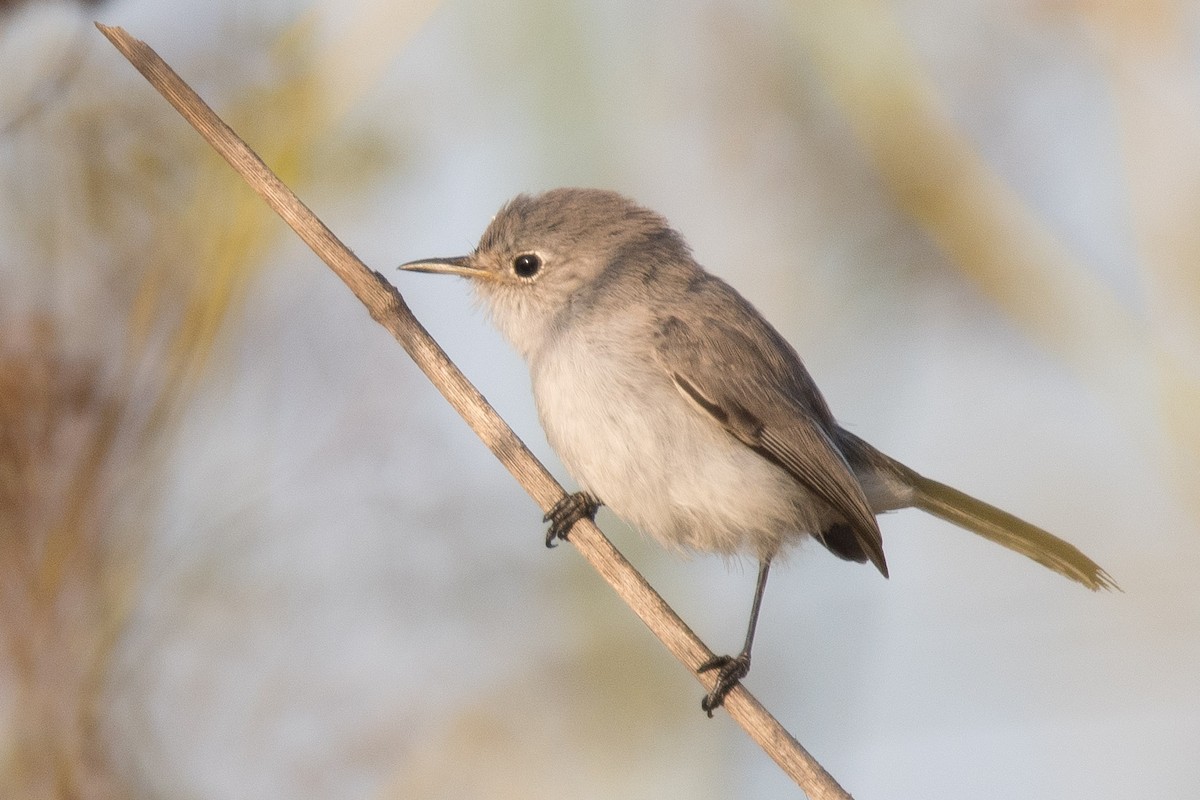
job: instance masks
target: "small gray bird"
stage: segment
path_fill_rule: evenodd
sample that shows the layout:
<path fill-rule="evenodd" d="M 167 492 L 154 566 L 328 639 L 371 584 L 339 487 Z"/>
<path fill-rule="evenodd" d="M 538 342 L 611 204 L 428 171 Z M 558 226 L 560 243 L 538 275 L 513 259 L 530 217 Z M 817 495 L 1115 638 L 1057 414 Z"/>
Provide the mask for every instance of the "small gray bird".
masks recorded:
<path fill-rule="evenodd" d="M 997 508 L 916 473 L 840 427 L 795 351 L 741 294 L 697 264 L 682 237 L 659 215 L 610 190 L 566 188 L 514 198 L 497 213 L 471 255 L 409 262 L 402 269 L 468 277 L 493 320 L 528 364 L 540 420 L 550 443 L 583 491 L 565 497 L 548 513 L 547 547 L 566 537 L 576 520 L 593 517 L 601 503 L 669 549 L 752 555 L 760 564 L 744 646 L 737 656 L 716 656 L 699 668 L 718 671 L 715 686 L 700 704 L 709 715 L 748 672 L 756 623 L 771 562 L 782 549 L 810 535 L 840 558 L 873 564 L 886 578 L 888 571 L 875 514 L 908 507 L 919 508 L 1020 553 L 1092 589 L 1117 588 L 1107 573 L 1072 545 Z"/>

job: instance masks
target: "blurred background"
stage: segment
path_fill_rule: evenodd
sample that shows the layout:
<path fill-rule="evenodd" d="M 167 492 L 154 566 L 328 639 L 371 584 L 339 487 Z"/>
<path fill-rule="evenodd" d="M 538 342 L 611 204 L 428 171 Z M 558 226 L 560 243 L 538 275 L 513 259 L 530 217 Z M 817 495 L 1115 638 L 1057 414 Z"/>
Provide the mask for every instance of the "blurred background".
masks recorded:
<path fill-rule="evenodd" d="M 404 260 L 466 252 L 508 196 L 564 184 L 612 187 L 664 213 L 690 241 L 700 262 L 738 287 L 798 348 L 842 423 L 916 469 L 998 504 L 1074 542 L 1111 572 L 1125 592 L 1094 595 L 1027 561 L 914 511 L 882 520 L 892 579 L 805 547 L 771 578 L 748 686 L 857 798 L 1194 797 L 1200 788 L 1200 592 L 1200 4 L 1180 1 L 959 0 L 409 2 L 0 2 L 0 725 L 0 796 L 15 798 L 794 797 L 792 785 L 725 715 L 704 719 L 698 686 L 569 547 L 545 550 L 539 511 L 360 305 L 90 25 L 120 24 L 156 48 L 367 263 L 392 278 L 434 335 L 538 454 L 565 480 L 537 425 L 524 367 L 474 305 L 464 282 L 392 272 Z M 678 562 L 602 511 L 598 522 L 715 651 L 737 649 L 751 598 L 753 565 L 702 557 Z"/>

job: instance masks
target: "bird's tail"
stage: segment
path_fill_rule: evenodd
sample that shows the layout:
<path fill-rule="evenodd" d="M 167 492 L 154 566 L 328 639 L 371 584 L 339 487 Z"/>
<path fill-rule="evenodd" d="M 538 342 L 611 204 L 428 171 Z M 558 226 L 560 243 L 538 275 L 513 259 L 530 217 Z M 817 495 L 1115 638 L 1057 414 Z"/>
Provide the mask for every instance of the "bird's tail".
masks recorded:
<path fill-rule="evenodd" d="M 1021 554 L 1093 590 L 1120 590 L 1108 573 L 1073 545 L 1004 511 L 942 483 L 927 478 L 878 450 L 857 436 L 839 428 L 835 433 L 839 446 L 862 481 L 876 512 L 907 507 L 918 508 Z"/>
<path fill-rule="evenodd" d="M 932 480 L 906 469 L 913 489 L 912 505 L 1021 554 L 1093 590 L 1120 589 L 1107 572 L 1073 545 L 1015 516 L 942 483 Z"/>

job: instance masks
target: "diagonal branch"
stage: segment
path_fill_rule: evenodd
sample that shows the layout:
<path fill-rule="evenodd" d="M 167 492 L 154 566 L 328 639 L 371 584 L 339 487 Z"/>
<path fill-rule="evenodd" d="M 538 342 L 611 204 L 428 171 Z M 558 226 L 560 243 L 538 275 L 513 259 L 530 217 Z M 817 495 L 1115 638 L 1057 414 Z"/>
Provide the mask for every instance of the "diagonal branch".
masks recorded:
<path fill-rule="evenodd" d="M 120 29 L 97 24 L 99 29 L 151 84 L 171 104 L 350 288 L 378 323 L 390 331 L 424 373 L 543 510 L 548 510 L 565 495 L 564 490 L 469 381 L 415 318 L 396 289 L 360 261 L 149 46 Z M 569 540 L 679 661 L 693 672 L 713 655 L 591 521 L 576 523 Z M 813 800 L 848 800 L 849 796 L 824 769 L 743 686 L 736 687 L 724 703 L 731 716 Z M 705 688 L 712 689 L 713 675 L 696 675 Z"/>

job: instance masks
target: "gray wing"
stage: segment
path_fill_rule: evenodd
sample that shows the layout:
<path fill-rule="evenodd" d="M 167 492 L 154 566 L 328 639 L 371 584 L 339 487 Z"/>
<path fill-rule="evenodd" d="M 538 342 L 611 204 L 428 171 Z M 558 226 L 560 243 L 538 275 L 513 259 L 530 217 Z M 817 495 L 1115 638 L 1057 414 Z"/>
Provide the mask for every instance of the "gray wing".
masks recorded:
<path fill-rule="evenodd" d="M 795 478 L 804 487 L 827 504 L 844 520 L 824 530 L 810 532 L 837 556 L 860 562 L 870 560 L 886 577 L 887 573 L 880 531 L 860 484 L 830 435 L 836 428 L 826 406 L 795 352 L 739 295 L 729 299 L 741 305 L 733 325 L 718 321 L 726 314 L 712 313 L 699 325 L 691 325 L 673 316 L 664 321 L 656 333 L 656 355 L 678 389 L 736 439 Z"/>

